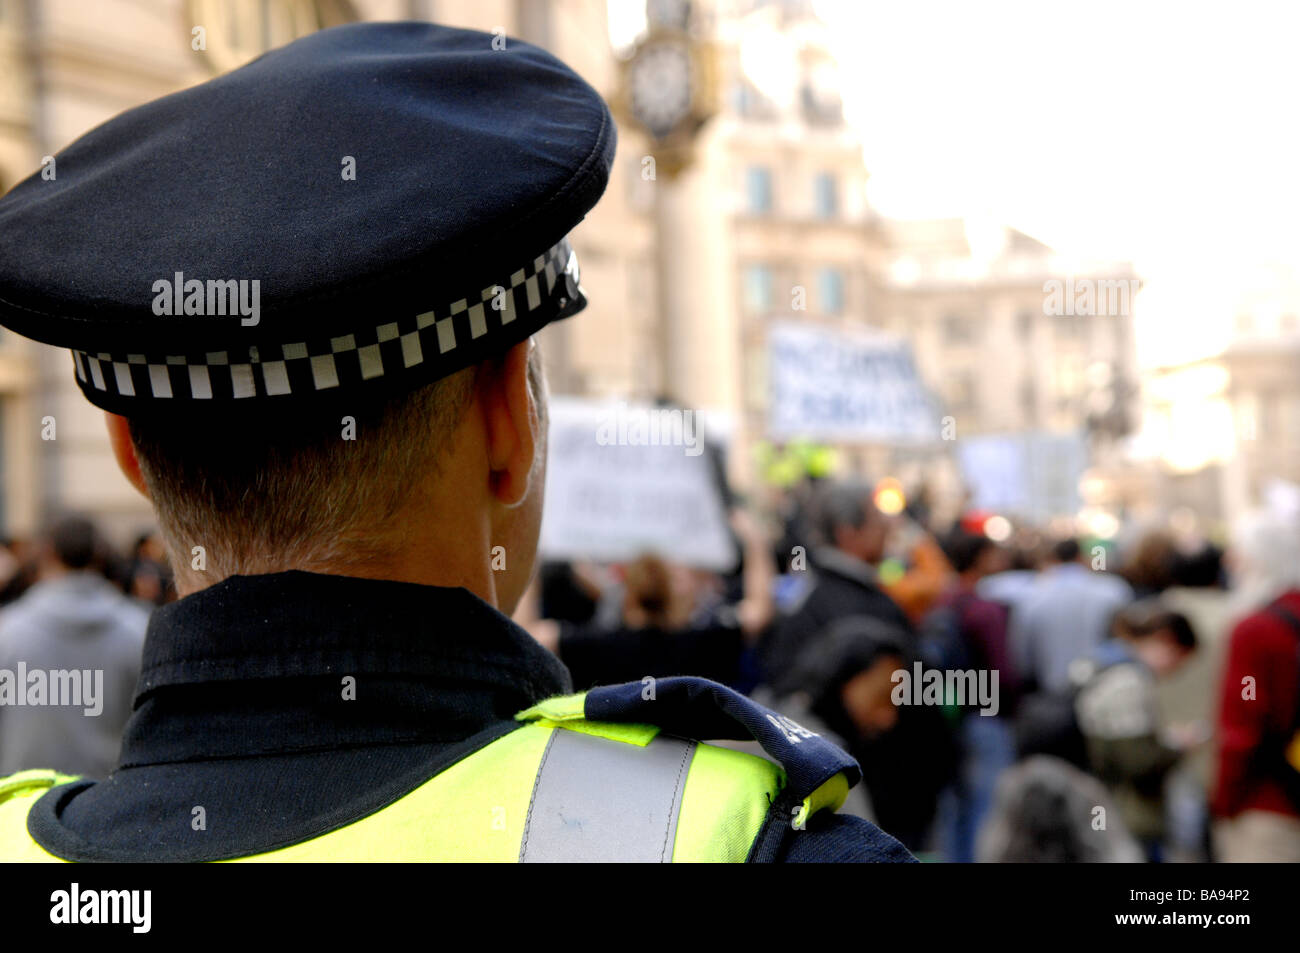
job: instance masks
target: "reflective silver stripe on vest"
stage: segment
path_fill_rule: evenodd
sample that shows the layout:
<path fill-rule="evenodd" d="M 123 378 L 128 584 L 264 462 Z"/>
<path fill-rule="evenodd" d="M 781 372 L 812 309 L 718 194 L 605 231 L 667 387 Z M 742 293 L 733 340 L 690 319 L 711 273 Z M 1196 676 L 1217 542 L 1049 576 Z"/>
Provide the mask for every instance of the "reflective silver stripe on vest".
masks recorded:
<path fill-rule="evenodd" d="M 519 862 L 671 862 L 686 776 L 697 742 L 659 735 L 644 747 L 562 728 L 553 729 L 537 774 L 521 844 Z"/>

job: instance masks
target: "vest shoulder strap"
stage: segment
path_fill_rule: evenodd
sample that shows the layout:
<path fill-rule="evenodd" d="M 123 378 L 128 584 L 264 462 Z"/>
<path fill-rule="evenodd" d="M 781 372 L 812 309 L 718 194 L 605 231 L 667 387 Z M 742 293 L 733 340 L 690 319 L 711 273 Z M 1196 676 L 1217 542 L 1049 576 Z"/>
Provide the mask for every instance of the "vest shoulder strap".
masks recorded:
<path fill-rule="evenodd" d="M 551 732 L 536 774 L 519 849 L 520 862 L 742 862 L 746 860 L 774 802 L 787 783 L 785 774 L 776 763 L 745 753 L 663 733 L 657 726 L 591 721 L 570 716 L 560 723 L 541 717 L 528 726 Z"/>
<path fill-rule="evenodd" d="M 812 814 L 824 809 L 836 810 L 842 805 L 851 787 L 861 779 L 861 769 L 853 758 L 825 738 L 719 683 L 696 677 L 673 677 L 594 688 L 587 692 L 550 698 L 516 715 L 516 719 L 559 726 L 641 744 L 661 730 L 687 739 L 755 740 L 778 767 L 777 782 L 783 790 L 787 784 L 799 807 L 791 823 L 802 826 Z M 727 750 L 703 745 L 711 761 L 727 760 L 715 752 Z M 731 769 L 743 774 L 756 768 L 746 762 L 730 764 Z M 746 755 L 761 764 L 768 762 Z"/>
<path fill-rule="evenodd" d="M 664 862 L 672 859 L 686 779 L 697 746 L 696 742 L 657 734 L 643 745 L 603 737 L 597 732 L 556 728 L 551 734 L 538 769 L 521 841 L 519 857 L 520 862 Z"/>

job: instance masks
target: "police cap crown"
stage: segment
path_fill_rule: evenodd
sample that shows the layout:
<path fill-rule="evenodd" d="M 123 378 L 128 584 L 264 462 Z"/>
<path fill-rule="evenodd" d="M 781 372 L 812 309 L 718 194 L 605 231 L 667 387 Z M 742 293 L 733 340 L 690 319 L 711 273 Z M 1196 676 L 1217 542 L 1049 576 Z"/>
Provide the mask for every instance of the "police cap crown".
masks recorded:
<path fill-rule="evenodd" d="M 568 236 L 606 187 L 615 147 L 614 123 L 600 95 L 554 56 L 520 41 L 422 23 L 363 23 L 319 31 L 228 74 L 129 111 L 88 133 L 56 155 L 51 174 L 33 174 L 0 200 L 0 323 L 25 336 L 72 349 L 78 383 L 93 404 L 127 415 L 165 409 L 289 407 L 335 395 L 377 394 L 427 383 L 507 349 L 555 319 L 573 314 L 585 305 Z"/>

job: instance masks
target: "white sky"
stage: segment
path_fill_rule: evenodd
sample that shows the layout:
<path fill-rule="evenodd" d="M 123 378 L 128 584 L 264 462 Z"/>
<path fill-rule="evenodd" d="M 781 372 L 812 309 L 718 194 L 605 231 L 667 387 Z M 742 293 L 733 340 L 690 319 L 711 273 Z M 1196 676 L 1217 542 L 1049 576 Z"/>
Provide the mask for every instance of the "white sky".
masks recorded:
<path fill-rule="evenodd" d="M 1139 360 L 1148 366 L 1211 354 L 1222 347 L 1243 298 L 1267 312 L 1279 282 L 1291 292 L 1273 312 L 1295 310 L 1300 284 L 1300 2 L 1173 2 L 1169 0 L 816 0 L 817 10 L 832 27 L 849 121 L 862 131 L 872 205 L 891 217 L 976 216 L 1010 224 L 1073 256 L 1133 260 L 1145 283 L 1137 306 Z M 645 9 L 639 0 L 612 0 L 610 33 L 630 40 Z"/>
<path fill-rule="evenodd" d="M 818 0 L 818 11 L 834 28 L 847 112 L 863 133 L 871 203 L 886 216 L 987 215 L 1030 233 L 1069 255 L 1133 259 L 1147 284 L 1138 303 L 1140 357 L 1145 365 L 1212 353 L 1230 328 L 1242 289 L 1279 264 L 1300 275 L 1300 56 L 1300 3 L 1072 2 Z"/>

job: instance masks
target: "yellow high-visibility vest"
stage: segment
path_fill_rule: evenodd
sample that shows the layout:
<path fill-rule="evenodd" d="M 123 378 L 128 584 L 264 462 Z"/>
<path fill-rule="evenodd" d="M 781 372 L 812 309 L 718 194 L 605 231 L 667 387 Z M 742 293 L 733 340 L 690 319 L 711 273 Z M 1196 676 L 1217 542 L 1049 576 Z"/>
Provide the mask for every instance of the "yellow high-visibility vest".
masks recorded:
<path fill-rule="evenodd" d="M 517 716 L 524 724 L 448 768 L 384 808 L 325 834 L 279 849 L 231 860 L 249 862 L 400 861 L 551 861 L 744 862 L 787 778 L 779 764 L 742 752 L 665 735 L 654 725 L 592 721 L 581 716 L 581 695 L 551 699 Z M 26 820 L 36 801 L 52 788 L 78 779 L 50 771 L 27 771 L 0 780 L 0 862 L 60 862 L 29 835 Z M 804 800 L 790 823 L 799 826 L 816 810 L 839 807 L 849 788 L 843 775 L 837 775 Z"/>

